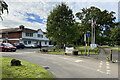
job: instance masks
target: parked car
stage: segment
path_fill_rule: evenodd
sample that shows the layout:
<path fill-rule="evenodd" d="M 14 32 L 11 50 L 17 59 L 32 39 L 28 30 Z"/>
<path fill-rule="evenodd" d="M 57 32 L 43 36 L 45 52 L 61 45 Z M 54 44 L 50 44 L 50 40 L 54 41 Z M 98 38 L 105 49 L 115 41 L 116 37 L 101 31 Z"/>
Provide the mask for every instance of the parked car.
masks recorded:
<path fill-rule="evenodd" d="M 31 44 L 25 45 L 25 47 L 36 48 L 39 46 L 35 43 Z"/>
<path fill-rule="evenodd" d="M 15 52 L 16 50 L 16 46 L 15 48 L 12 44 L 8 43 L 0 43 L 0 49 L 3 51 L 1 52 L 5 51 L 3 52 L 11 51 Z"/>
<path fill-rule="evenodd" d="M 25 47 L 23 43 L 14 43 L 13 45 L 18 49 L 22 48 L 23 50 Z"/>
<path fill-rule="evenodd" d="M 114 44 L 108 44 L 108 46 L 114 47 Z"/>

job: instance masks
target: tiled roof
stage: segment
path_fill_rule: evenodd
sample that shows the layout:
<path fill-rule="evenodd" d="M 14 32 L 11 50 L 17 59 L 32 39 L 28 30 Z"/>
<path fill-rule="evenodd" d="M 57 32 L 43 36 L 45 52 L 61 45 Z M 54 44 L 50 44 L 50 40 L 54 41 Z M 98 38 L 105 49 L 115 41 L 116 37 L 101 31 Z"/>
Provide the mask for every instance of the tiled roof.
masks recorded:
<path fill-rule="evenodd" d="M 16 32 L 23 31 L 19 28 L 11 28 L 7 29 L 0 29 L 0 33 L 4 33 L 11 32 Z"/>
<path fill-rule="evenodd" d="M 42 29 L 35 30 L 27 28 L 22 29 L 18 28 L 10 28 L 8 29 L 0 29 L 0 33 L 4 33 L 13 32 L 17 32 L 21 31 L 28 32 L 33 32 L 33 33 L 38 31 Z M 45 34 L 47 34 L 47 32 L 45 32 L 41 31 Z"/>

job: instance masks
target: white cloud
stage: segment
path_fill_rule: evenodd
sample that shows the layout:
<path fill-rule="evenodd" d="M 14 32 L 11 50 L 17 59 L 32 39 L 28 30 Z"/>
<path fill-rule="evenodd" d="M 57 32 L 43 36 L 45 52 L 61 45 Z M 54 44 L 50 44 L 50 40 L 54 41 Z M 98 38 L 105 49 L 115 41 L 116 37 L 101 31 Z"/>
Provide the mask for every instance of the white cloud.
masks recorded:
<path fill-rule="evenodd" d="M 7 15 L 6 13 L 2 15 L 2 16 L 4 20 L 0 26 L 2 25 L 2 27 L 0 27 L 0 29 L 6 28 L 7 27 L 9 28 L 14 27 L 18 27 L 20 25 L 25 25 L 25 27 L 33 29 L 37 29 L 41 28 L 44 31 L 46 31 L 46 23 L 43 24 L 35 22 L 33 23 L 27 21 L 26 18 L 29 17 L 25 14 L 28 13 L 32 13 L 36 15 L 39 15 L 41 19 L 45 18 L 44 22 L 45 20 L 46 22 L 47 17 L 50 12 L 59 2 L 56 2 L 58 0 L 55 0 L 55 2 L 53 2 L 53 0 L 50 1 L 46 0 L 48 1 L 38 0 L 6 0 L 7 3 L 9 7 L 9 14 Z M 91 6 L 92 5 L 94 5 L 103 10 L 106 9 L 110 11 L 112 10 L 116 12 L 117 12 L 117 8 L 118 10 L 116 3 L 117 5 L 117 0 L 109 0 L 109 3 L 107 2 L 108 3 L 104 2 L 99 1 L 101 0 L 96 0 L 99 2 L 95 2 L 95 0 L 94 1 L 90 0 L 89 1 L 83 0 L 79 0 L 79 2 L 76 2 L 76 0 L 72 2 L 68 0 L 67 1 L 68 6 L 72 9 L 74 14 L 77 12 L 81 11 L 82 8 L 87 8 Z M 30 18 L 32 19 L 36 19 L 35 18 L 31 16 Z M 107 0 L 103 0 L 105 1 Z M 114 2 L 111 2 L 112 1 Z"/>

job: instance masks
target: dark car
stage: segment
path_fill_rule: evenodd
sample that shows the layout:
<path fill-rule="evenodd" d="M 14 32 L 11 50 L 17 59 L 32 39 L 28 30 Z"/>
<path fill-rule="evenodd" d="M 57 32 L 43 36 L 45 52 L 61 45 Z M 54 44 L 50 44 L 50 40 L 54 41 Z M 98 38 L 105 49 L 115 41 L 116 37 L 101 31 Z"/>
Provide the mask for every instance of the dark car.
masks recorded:
<path fill-rule="evenodd" d="M 114 44 L 108 44 L 108 46 L 114 47 Z"/>
<path fill-rule="evenodd" d="M 12 44 L 8 43 L 0 43 L 0 49 L 3 51 L 1 52 L 5 51 L 3 52 L 11 51 L 15 52 L 16 50 L 16 46 L 15 48 Z"/>
<path fill-rule="evenodd" d="M 14 43 L 13 45 L 18 49 L 22 48 L 23 50 L 25 47 L 23 43 Z"/>

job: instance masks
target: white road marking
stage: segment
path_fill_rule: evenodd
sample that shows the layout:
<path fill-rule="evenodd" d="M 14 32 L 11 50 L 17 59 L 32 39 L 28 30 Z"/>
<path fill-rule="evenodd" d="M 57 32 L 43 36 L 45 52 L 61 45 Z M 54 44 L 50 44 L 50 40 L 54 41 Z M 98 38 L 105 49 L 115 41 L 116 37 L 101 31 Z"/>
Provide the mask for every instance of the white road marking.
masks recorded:
<path fill-rule="evenodd" d="M 69 58 L 65 58 L 63 59 L 67 59 Z"/>
<path fill-rule="evenodd" d="M 98 68 L 97 71 L 100 71 Z"/>
<path fill-rule="evenodd" d="M 103 63 L 100 63 L 100 65 L 103 65 Z"/>
<path fill-rule="evenodd" d="M 105 67 L 108 69 L 110 69 L 110 67 L 108 66 Z"/>
<path fill-rule="evenodd" d="M 74 62 L 82 62 L 84 60 L 77 60 Z"/>
<path fill-rule="evenodd" d="M 102 68 L 101 64 L 99 67 L 100 68 Z"/>

